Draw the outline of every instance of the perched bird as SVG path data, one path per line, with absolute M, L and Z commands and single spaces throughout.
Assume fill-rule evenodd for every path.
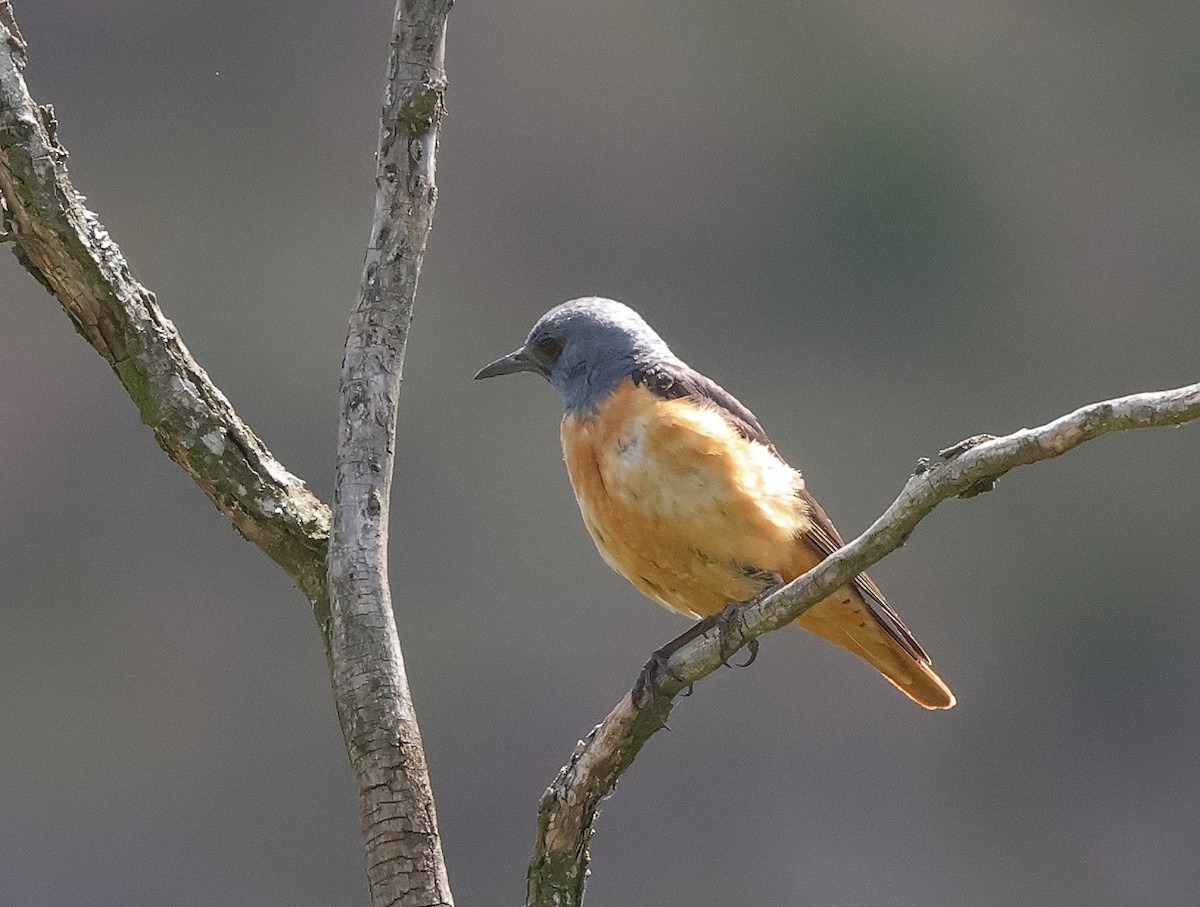
M 593 297 L 571 300 L 550 310 L 536 322 L 522 347 L 479 370 L 476 380 L 525 371 L 541 374 L 563 396 L 566 412 L 560 429 L 564 458 L 584 522 L 604 560 L 654 602 L 693 618 L 707 618 L 806 572 L 845 543 L 827 515 L 807 490 L 801 474 L 783 461 L 753 413 L 724 389 L 680 360 L 636 311 L 614 300 Z M 864 574 L 806 611 L 795 623 L 868 661 L 903 693 L 927 709 L 950 708 L 956 703 L 951 691 L 932 669 L 930 660 L 871 579 Z

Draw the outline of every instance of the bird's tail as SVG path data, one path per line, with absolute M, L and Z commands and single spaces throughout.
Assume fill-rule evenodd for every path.
M 883 622 L 872 608 L 868 607 L 857 591 L 844 588 L 810 608 L 795 621 L 797 625 L 843 648 L 867 661 L 904 694 L 926 709 L 947 709 L 955 705 L 955 697 L 949 688 L 933 670 L 928 659 L 916 644 L 906 645 Z

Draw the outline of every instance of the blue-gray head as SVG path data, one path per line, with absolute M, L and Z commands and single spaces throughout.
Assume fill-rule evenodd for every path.
M 663 340 L 634 310 L 619 302 L 599 297 L 587 297 L 569 301 L 550 310 L 536 322 L 522 347 L 486 366 L 475 375 L 476 380 L 525 371 L 540 373 L 560 392 L 569 411 L 591 411 L 629 375 L 641 367 L 662 363 L 680 363 Z

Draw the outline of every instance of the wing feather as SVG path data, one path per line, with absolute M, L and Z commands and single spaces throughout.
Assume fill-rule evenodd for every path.
M 662 399 L 688 398 L 711 405 L 745 438 L 765 445 L 777 456 L 780 456 L 753 412 L 735 397 L 711 379 L 681 363 L 659 363 L 637 369 L 631 376 L 634 383 L 643 385 Z M 887 602 L 882 592 L 870 577 L 863 573 L 854 578 L 853 585 L 863 598 L 876 621 L 891 637 L 916 659 L 927 666 L 932 663 L 915 638 Z M 844 546 L 844 541 L 825 511 L 805 487 L 797 492 L 810 514 L 810 527 L 802 539 L 824 558 Z

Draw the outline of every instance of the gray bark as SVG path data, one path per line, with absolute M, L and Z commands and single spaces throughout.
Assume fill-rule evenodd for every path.
M 19 261 L 57 300 L 78 331 L 110 364 L 160 445 L 245 537 L 281 565 L 311 602 L 330 661 L 335 697 L 362 798 L 367 865 L 374 904 L 451 905 L 426 771 L 388 598 L 384 548 L 396 395 L 416 281 L 433 210 L 433 164 L 445 82 L 442 61 L 447 3 L 400 3 L 395 17 L 379 152 L 379 193 L 360 298 L 348 337 L 338 501 L 343 509 L 339 543 L 373 562 L 363 575 L 347 572 L 350 561 L 339 559 L 333 572 L 339 594 L 337 615 L 331 615 L 328 582 L 331 512 L 266 449 L 192 357 L 151 293 L 134 279 L 118 247 L 70 183 L 51 108 L 35 104 L 23 78 L 27 49 L 7 0 L 0 0 L 0 240 L 10 242 Z M 365 471 L 371 487 L 358 485 Z
M 392 610 L 387 565 L 388 528 L 398 402 L 405 351 L 422 261 L 436 200 L 434 176 L 439 124 L 443 115 L 445 26 L 450 3 L 398 0 L 377 156 L 375 213 L 357 303 L 351 316 L 342 368 L 336 479 L 328 571 L 331 612 L 330 654 L 333 686 L 343 733 L 359 789 L 372 904 L 452 905 L 425 758 Z
M 162 313 L 153 294 L 133 278 L 124 257 L 95 214 L 84 207 L 66 172 L 67 153 L 56 140 L 53 111 L 32 101 L 23 77 L 27 51 L 7 0 L 0 0 L 0 196 L 3 200 L 3 229 L 20 263 L 55 297 L 76 329 L 111 366 L 161 447 L 193 480 L 242 535 L 262 549 L 294 579 L 324 626 L 328 613 L 324 565 L 330 523 L 329 510 L 267 450 L 193 358 L 169 320 Z

